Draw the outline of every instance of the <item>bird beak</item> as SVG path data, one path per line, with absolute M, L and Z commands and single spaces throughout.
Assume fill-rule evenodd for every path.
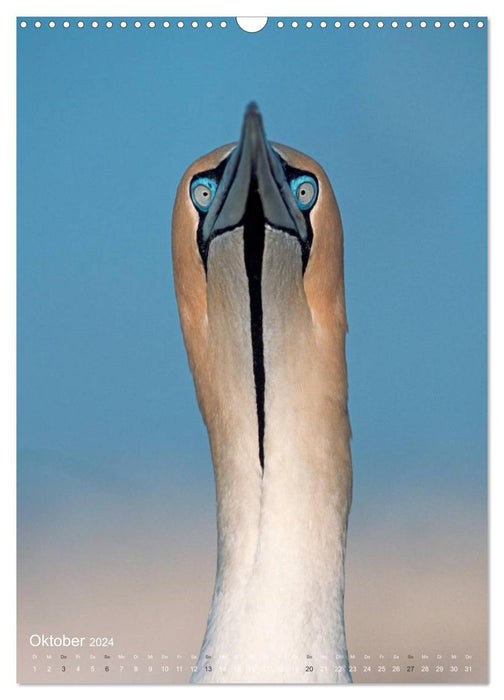
M 202 233 L 203 242 L 207 244 L 215 236 L 243 225 L 246 215 L 251 193 L 257 193 L 261 203 L 264 221 L 272 228 L 295 235 L 303 242 L 307 239 L 307 231 L 305 219 L 296 205 L 279 156 L 266 139 L 262 118 L 255 103 L 251 103 L 245 113 L 239 142 L 232 153 L 227 163 L 215 198 L 205 220 Z

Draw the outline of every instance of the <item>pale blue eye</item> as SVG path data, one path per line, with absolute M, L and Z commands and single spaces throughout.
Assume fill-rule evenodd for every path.
M 201 177 L 194 180 L 191 184 L 190 193 L 191 191 L 191 198 L 195 206 L 201 211 L 207 212 L 215 196 L 217 185 L 216 181 L 207 177 Z
M 314 178 L 307 175 L 303 175 L 292 180 L 290 184 L 292 192 L 297 204 L 301 210 L 306 210 L 313 206 L 316 200 L 318 192 L 318 187 Z

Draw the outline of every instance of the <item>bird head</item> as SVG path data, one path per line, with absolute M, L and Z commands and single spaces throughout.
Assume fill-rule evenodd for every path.
M 183 333 L 202 411 L 206 421 L 212 410 L 210 392 L 214 368 L 208 359 L 218 345 L 220 353 L 232 333 L 239 336 L 235 346 L 248 334 L 258 405 L 268 371 L 264 366 L 264 344 L 266 334 L 285 328 L 285 346 L 296 347 L 295 335 L 313 331 L 316 343 L 344 334 L 346 326 L 343 281 L 343 248 L 340 215 L 330 183 L 323 169 L 316 161 L 296 150 L 267 140 L 260 112 L 252 102 L 246 110 L 238 143 L 222 146 L 195 161 L 186 171 L 178 188 L 173 214 L 172 243 L 175 284 Z M 228 328 L 219 330 L 225 315 Z M 264 328 L 266 315 L 270 320 L 270 328 Z

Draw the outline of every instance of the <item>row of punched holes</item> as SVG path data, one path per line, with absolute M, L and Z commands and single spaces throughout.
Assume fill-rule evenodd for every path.
M 317 23 L 310 20 L 303 22 L 297 20 L 287 21 L 279 20 L 275 23 L 279 29 L 289 25 L 293 28 L 297 28 L 303 25 L 307 28 L 311 28 Z M 266 17 L 264 23 L 253 22 L 249 24 L 243 20 L 237 19 L 238 24 L 246 31 L 251 32 L 260 31 L 266 23 Z M 357 26 L 357 21 L 349 20 L 346 24 L 351 30 Z M 216 26 L 223 28 L 229 26 L 226 20 L 216 22 Z M 403 23 L 407 29 L 413 28 L 415 22 L 408 20 Z M 199 28 L 200 22 L 194 20 L 187 23 L 193 28 Z M 209 20 L 201 23 L 206 27 L 211 29 L 215 23 Z M 154 28 L 158 25 L 153 19 L 145 23 L 150 28 Z M 422 28 L 428 27 L 428 21 L 420 20 L 417 25 Z M 334 27 L 338 29 L 345 25 L 343 21 L 334 21 Z M 321 28 L 325 28 L 330 24 L 325 20 L 321 20 L 318 24 Z M 437 20 L 432 23 L 435 28 L 442 28 L 443 22 Z M 76 22 L 77 28 L 85 28 L 85 23 L 82 19 Z M 361 23 L 363 28 L 369 28 L 371 24 L 370 20 L 365 20 Z M 458 24 L 453 20 L 447 22 L 448 28 L 455 28 Z M 118 21 L 120 28 L 126 28 L 128 24 L 127 20 Z M 158 24 L 165 28 L 170 28 L 170 22 L 166 20 Z M 42 22 L 37 19 L 32 25 L 36 28 L 42 28 Z M 115 24 L 110 20 L 103 22 L 107 28 L 112 28 Z M 186 22 L 180 20 L 175 23 L 178 28 L 184 28 Z M 382 20 L 378 20 L 375 25 L 379 28 L 383 28 L 386 23 Z M 464 28 L 469 28 L 472 24 L 467 20 L 460 22 Z M 89 23 L 92 28 L 96 28 L 100 25 L 96 19 Z M 139 19 L 131 23 L 137 28 L 142 27 L 142 23 Z M 61 23 L 64 28 L 68 28 L 72 25 L 67 19 Z M 399 22 L 394 20 L 389 24 L 394 29 L 399 27 Z M 24 20 L 20 22 L 20 28 L 27 28 L 28 22 Z M 52 20 L 47 23 L 50 28 L 56 28 L 56 22 Z M 482 28 L 486 25 L 480 20 L 475 23 L 478 28 Z

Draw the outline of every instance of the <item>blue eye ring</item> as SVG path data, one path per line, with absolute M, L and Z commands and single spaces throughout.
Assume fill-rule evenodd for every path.
M 203 212 L 207 212 L 215 196 L 217 189 L 217 183 L 214 179 L 207 177 L 198 177 L 191 183 L 190 190 L 191 198 L 193 203 L 197 209 Z
M 298 206 L 302 210 L 308 210 L 313 206 L 317 198 L 318 192 L 318 185 L 315 179 L 308 175 L 303 175 L 291 180 L 290 184 L 292 192 Z M 303 189 L 303 185 L 307 186 Z

